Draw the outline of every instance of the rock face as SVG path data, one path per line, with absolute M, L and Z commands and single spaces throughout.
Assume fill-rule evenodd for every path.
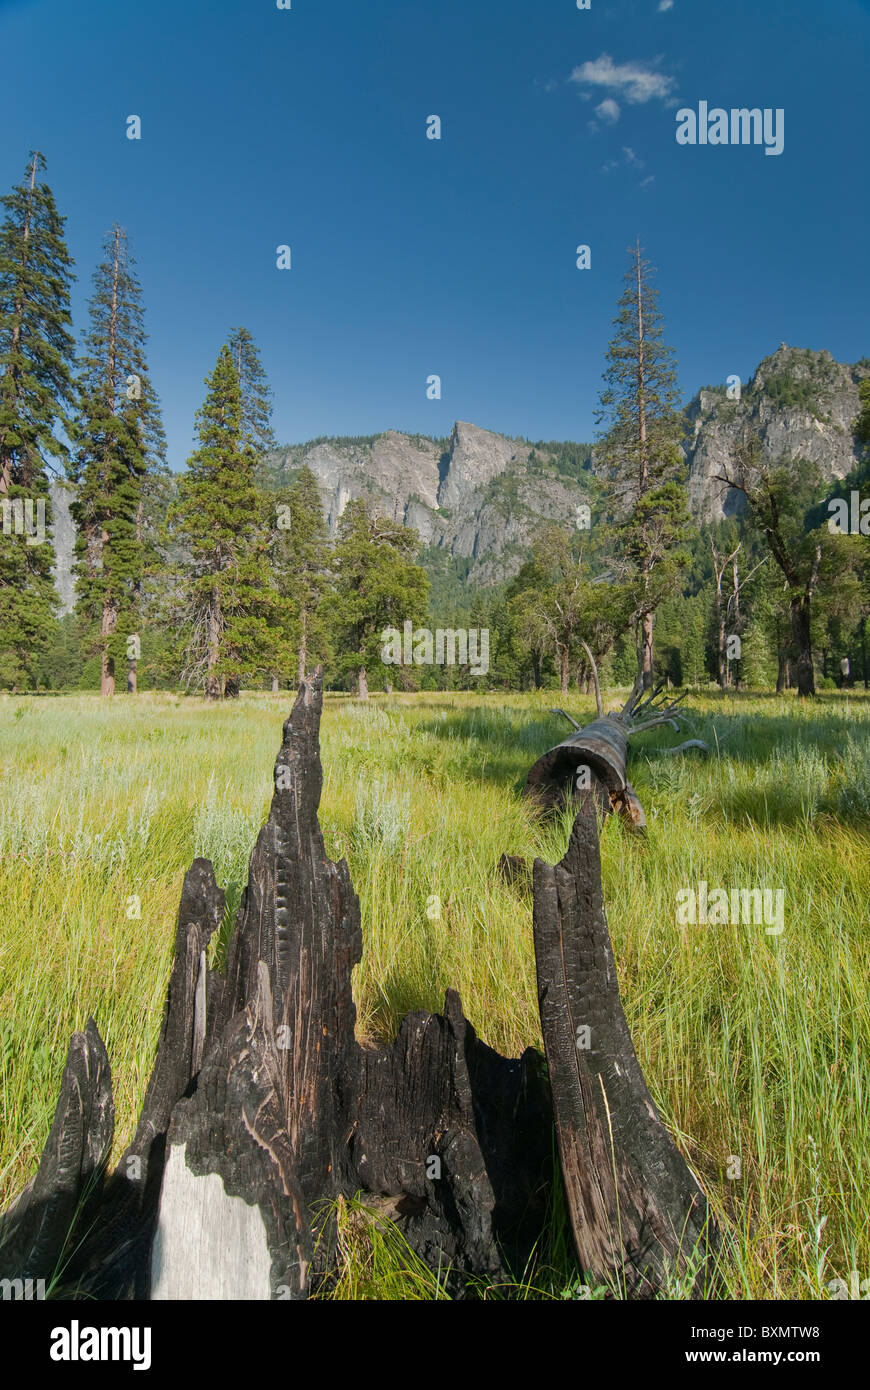
M 416 529 L 423 545 L 446 549 L 449 553 L 472 561 L 468 579 L 479 584 L 493 583 L 516 572 L 542 520 L 574 521 L 579 504 L 592 505 L 597 487 L 591 471 L 577 478 L 559 469 L 548 451 L 465 422 L 457 422 L 444 448 L 439 442 L 390 430 L 370 441 L 320 441 L 311 446 L 280 451 L 270 459 L 277 486 L 303 464 L 309 467 L 319 482 L 325 514 L 334 537 L 343 510 L 351 498 L 363 497 L 375 509 Z
M 601 490 L 590 445 L 535 445 L 460 421 L 446 440 L 391 431 L 369 438 L 331 438 L 279 449 L 266 460 L 266 480 L 276 488 L 284 487 L 305 464 L 318 480 L 325 514 L 333 537 L 348 500 L 362 496 L 373 509 L 417 530 L 422 544 L 467 562 L 468 582 L 485 586 L 512 576 L 524 561 L 542 521 L 576 525 L 579 505 L 590 506 L 592 524 L 602 515 Z M 762 361 L 739 402 L 726 399 L 725 386 L 700 390 L 686 408 L 685 454 L 689 465 L 689 497 L 696 520 L 718 520 L 739 510 L 743 499 L 717 481 L 747 423 L 758 430 L 768 459 L 805 457 L 818 465 L 825 480 L 843 479 L 857 464 L 852 427 L 859 410 L 858 386 L 870 373 L 870 360 L 851 366 L 839 363 L 829 354 L 784 346 Z M 73 602 L 71 567 L 75 532 L 69 514 L 70 488 L 63 484 L 52 484 L 56 577 L 64 613 Z
M 74 608 L 74 579 L 72 568 L 74 556 L 75 526 L 70 513 L 70 504 L 74 496 L 74 490 L 70 485 L 58 480 L 53 480 L 49 487 L 51 523 L 51 536 L 54 552 L 53 577 L 60 601 L 59 617 L 69 613 Z
M 716 481 L 747 424 L 759 433 L 765 458 L 772 462 L 790 458 L 804 458 L 816 464 L 827 481 L 843 479 L 857 463 L 852 426 L 859 410 L 858 385 L 870 372 L 870 362 L 851 366 L 840 364 L 828 353 L 791 348 L 783 344 L 775 353 L 762 361 L 739 401 L 727 400 L 724 390 L 701 390 L 686 409 L 689 431 L 686 448 L 689 465 L 689 493 L 692 510 L 697 520 L 719 520 L 742 509 L 743 497 Z

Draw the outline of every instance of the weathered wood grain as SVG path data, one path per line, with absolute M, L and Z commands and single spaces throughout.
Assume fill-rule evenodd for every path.
M 715 1237 L 702 1190 L 660 1119 L 639 1066 L 623 1011 L 602 897 L 597 822 L 591 807 L 576 818 L 566 855 L 556 867 L 535 860 L 534 933 L 540 1007 L 564 1184 L 582 1271 L 632 1297 L 650 1297 L 672 1274 L 682 1272 L 696 1256 L 701 1263 L 694 1289 L 700 1294 L 709 1276 Z

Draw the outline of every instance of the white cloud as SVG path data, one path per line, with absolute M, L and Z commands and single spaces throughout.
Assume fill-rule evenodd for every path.
M 658 7 L 658 12 L 666 12 L 673 8 L 674 0 L 660 0 Z
M 570 80 L 581 86 L 602 88 L 619 95 L 630 104 L 641 104 L 653 99 L 667 100 L 671 95 L 674 79 L 656 71 L 651 67 L 635 62 L 615 65 L 610 55 L 604 53 L 597 59 L 589 61 L 573 70 Z
M 645 167 L 645 161 L 639 158 L 636 153 L 631 147 L 622 146 L 622 159 L 610 159 L 601 166 L 601 172 L 607 174 L 618 168 L 627 166 L 639 172 Z M 646 187 L 654 181 L 655 175 L 650 175 L 641 180 L 639 187 Z
M 608 124 L 614 124 L 619 120 L 621 113 L 621 109 L 618 103 L 614 99 L 607 97 L 595 109 L 595 114 Z

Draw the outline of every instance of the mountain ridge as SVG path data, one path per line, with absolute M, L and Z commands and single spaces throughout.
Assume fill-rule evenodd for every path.
M 423 549 L 442 551 L 462 563 L 469 583 L 486 587 L 511 577 L 520 568 L 541 523 L 577 524 L 579 506 L 589 506 L 593 521 L 603 498 L 603 481 L 596 469 L 594 445 L 575 441 L 537 441 L 504 435 L 469 422 L 457 421 L 448 437 L 427 436 L 388 429 L 377 435 L 325 437 L 272 450 L 262 465 L 263 484 L 273 492 L 286 487 L 306 464 L 315 475 L 332 538 L 349 499 L 361 496 L 376 510 L 417 530 Z M 860 408 L 858 386 L 870 373 L 870 359 L 842 365 L 826 350 L 797 349 L 783 344 L 760 363 L 737 399 L 729 399 L 725 385 L 701 387 L 683 409 L 690 509 L 698 523 L 717 521 L 741 511 L 743 499 L 716 481 L 746 425 L 758 430 L 765 458 L 804 457 L 817 464 L 826 482 L 842 480 L 857 466 L 858 455 L 852 427 Z M 55 576 L 63 612 L 69 612 L 73 601 L 72 556 L 74 529 L 69 512 L 70 486 L 56 481 L 51 490 L 56 548 Z

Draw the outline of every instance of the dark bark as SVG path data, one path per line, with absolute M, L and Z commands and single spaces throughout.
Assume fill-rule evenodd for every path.
M 567 644 L 559 644 L 558 651 L 560 675 L 560 690 L 562 695 L 568 694 L 570 673 L 569 662 L 569 652 Z
M 112 1145 L 114 1122 L 110 1067 L 106 1051 L 92 1018 L 83 1033 L 74 1033 L 71 1039 L 56 1110 L 37 1173 L 0 1221 L 0 1274 L 15 1278 L 61 1279 L 75 1251 L 70 1236 L 79 1215 L 78 1225 L 86 1224 L 99 1206 L 105 1164 Z
M 639 631 L 639 669 L 642 679 L 642 690 L 651 690 L 655 685 L 654 668 L 654 641 L 653 637 L 654 617 L 653 613 L 647 613 L 642 618 Z
M 702 1191 L 672 1141 L 655 1108 L 639 1066 L 621 1004 L 602 895 L 596 818 L 589 806 L 576 819 L 566 856 L 556 867 L 535 861 L 534 934 L 541 1016 L 565 1188 L 581 1269 L 596 1281 L 610 1282 L 632 1297 L 651 1297 L 666 1279 L 669 1266 L 684 1274 L 687 1258 L 702 1256 L 702 1270 L 692 1287 L 700 1297 L 709 1278 L 707 1205 Z
M 792 630 L 792 639 L 796 654 L 796 671 L 798 696 L 806 697 L 815 695 L 814 669 L 812 655 L 810 598 L 803 594 L 797 594 L 792 597 L 790 604 L 790 611 Z

